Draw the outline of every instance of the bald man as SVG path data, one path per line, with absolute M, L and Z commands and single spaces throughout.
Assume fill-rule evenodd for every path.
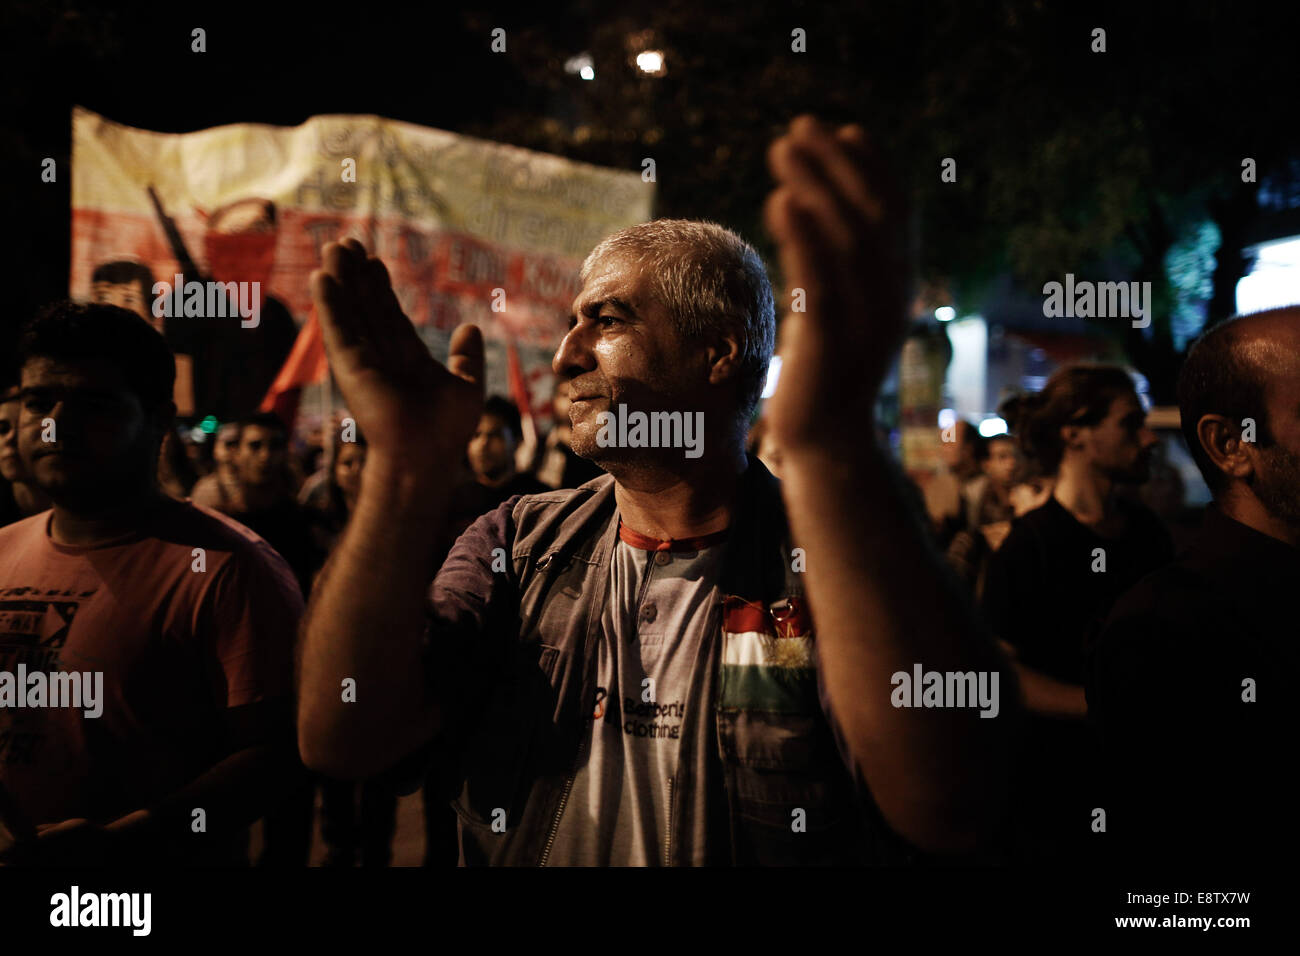
M 1299 306 L 1237 317 L 1208 331 L 1189 352 L 1178 385 L 1183 434 L 1215 498 L 1196 540 L 1174 563 L 1149 575 L 1117 602 L 1094 652 L 1087 691 L 1090 716 L 1099 731 L 1109 780 L 1106 831 L 1096 836 L 1126 860 L 1219 864 L 1292 859 L 1297 845 L 1293 773 L 1294 679 L 1297 672 L 1297 597 L 1300 593 L 1300 310 Z

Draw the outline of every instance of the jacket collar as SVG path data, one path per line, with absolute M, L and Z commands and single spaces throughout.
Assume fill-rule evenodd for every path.
M 721 585 L 729 593 L 742 594 L 752 599 L 777 598 L 779 591 L 802 593 L 799 577 L 791 574 L 789 550 L 779 564 L 772 555 L 787 545 L 789 536 L 780 483 L 756 456 L 747 454 L 747 468 L 740 476 L 731 526 L 724 555 Z M 577 489 L 588 497 L 573 515 L 587 528 L 586 532 L 575 536 L 570 552 L 573 557 L 597 565 L 607 564 L 618 537 L 618 511 L 614 493 L 615 479 L 606 473 Z M 547 554 L 557 554 L 563 547 L 557 547 Z

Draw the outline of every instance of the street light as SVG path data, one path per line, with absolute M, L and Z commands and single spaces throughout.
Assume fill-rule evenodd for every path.
M 642 73 L 652 76 L 662 76 L 666 72 L 663 53 L 656 50 L 646 50 L 637 54 L 635 60 L 637 67 Z
M 1008 425 L 1005 420 L 997 416 L 992 416 L 981 421 L 978 427 L 978 432 L 982 437 L 989 438 L 998 435 L 1003 435 L 1008 433 Z
M 567 60 L 564 65 L 565 73 L 578 75 L 583 80 L 588 81 L 593 80 L 595 75 L 593 59 L 589 53 L 582 53 Z

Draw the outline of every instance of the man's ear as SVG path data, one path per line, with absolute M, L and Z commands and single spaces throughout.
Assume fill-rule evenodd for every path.
M 1081 430 L 1080 426 L 1076 425 L 1066 425 L 1061 427 L 1060 432 L 1064 447 L 1069 448 L 1075 447 L 1075 445 L 1078 440 Z
M 743 351 L 740 336 L 733 330 L 727 329 L 710 341 L 707 351 L 710 384 L 719 384 L 735 377 L 739 374 Z
M 1241 440 L 1240 429 L 1227 417 L 1215 414 L 1206 414 L 1199 419 L 1196 426 L 1196 434 L 1203 450 L 1217 468 L 1230 478 L 1247 479 L 1253 473 L 1254 467 L 1246 443 Z

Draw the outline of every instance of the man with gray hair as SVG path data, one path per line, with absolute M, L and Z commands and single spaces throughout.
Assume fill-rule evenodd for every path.
M 886 456 L 870 441 L 875 397 L 908 322 L 897 210 L 858 127 L 833 131 L 806 117 L 774 144 L 768 159 L 779 185 L 766 210 L 787 278 L 807 307 L 784 320 L 783 379 L 765 414 L 785 456 L 785 487 L 744 451 L 748 423 L 765 380 L 775 334 L 774 297 L 758 253 L 717 224 L 668 220 L 639 224 L 609 237 L 591 253 L 553 369 L 571 387 L 572 448 L 609 473 L 574 489 L 512 498 L 470 527 L 438 570 L 428 547 L 447 510 L 451 468 L 483 406 L 483 344 L 474 326 L 455 331 L 446 368 L 431 359 L 395 300 L 385 268 L 354 241 L 328 245 L 312 288 L 334 374 L 372 449 L 356 512 L 314 593 L 301 649 L 299 743 L 307 764 L 342 778 L 388 771 L 413 783 L 431 760 L 459 816 L 461 863 L 539 865 L 805 864 L 905 860 L 918 853 L 979 853 L 998 826 L 1014 680 L 941 568 Z M 971 707 L 912 711 L 891 704 L 891 676 L 920 664 L 927 670 L 998 673 L 1009 693 L 996 720 Z M 682 420 L 682 440 L 652 423 Z

